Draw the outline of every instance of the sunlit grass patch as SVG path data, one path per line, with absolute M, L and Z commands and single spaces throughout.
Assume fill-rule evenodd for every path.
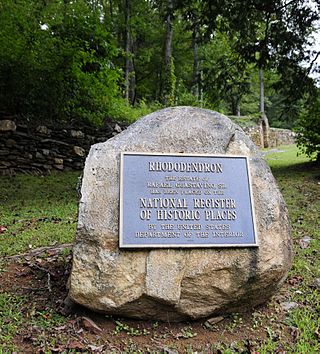
M 309 160 L 306 156 L 299 153 L 299 150 L 296 145 L 283 145 L 285 146 L 280 146 L 273 148 L 267 149 L 263 149 L 262 152 L 270 167 L 274 169 L 280 168 L 281 169 L 288 167 L 293 168 L 297 165 L 309 162 Z

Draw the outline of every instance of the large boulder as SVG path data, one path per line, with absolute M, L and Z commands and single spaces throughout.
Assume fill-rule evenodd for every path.
M 208 110 L 188 107 L 176 107 L 161 110 L 144 117 L 120 134 L 104 143 L 93 145 L 86 161 L 81 192 L 78 227 L 69 286 L 69 296 L 73 301 L 96 311 L 136 318 L 176 321 L 201 318 L 211 315 L 241 311 L 264 302 L 273 295 L 284 281 L 292 261 L 292 245 L 290 235 L 290 227 L 287 210 L 271 171 L 255 146 L 240 128 L 225 116 Z M 252 189 L 259 242 L 259 247 L 157 249 L 119 250 L 119 175 L 120 153 L 129 151 L 150 152 L 233 155 L 244 155 L 249 157 Z

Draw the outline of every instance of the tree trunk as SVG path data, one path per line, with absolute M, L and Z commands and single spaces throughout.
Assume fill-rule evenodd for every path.
M 263 70 L 260 66 L 259 70 L 259 74 L 260 90 L 260 111 L 261 113 L 265 113 L 265 108 L 264 91 L 264 81 Z
M 230 96 L 230 105 L 231 111 L 233 116 L 237 116 L 240 117 L 240 95 L 236 93 L 234 93 L 234 94 Z
M 261 129 L 261 146 L 265 148 L 268 148 L 269 146 L 269 126 L 268 119 L 265 113 L 261 113 L 261 119 L 260 123 Z
M 113 1 L 111 0 L 109 2 L 110 5 L 109 6 L 110 18 L 112 22 L 113 16 Z
M 167 0 L 167 10 L 165 19 L 166 25 L 165 50 L 164 57 L 165 61 L 164 66 L 164 78 L 163 89 L 162 100 L 165 105 L 173 105 L 174 96 L 175 82 L 172 52 L 173 25 L 173 4 L 172 0 Z
M 134 60 L 132 56 L 130 57 L 129 66 L 129 102 L 133 105 L 134 105 L 136 96 L 136 78 Z M 134 49 L 132 39 L 131 37 L 131 55 L 135 52 Z
M 109 30 L 112 34 L 114 29 L 113 26 L 113 4 L 112 0 L 109 0 L 109 8 L 108 7 L 107 3 L 108 1 L 106 1 L 105 8 L 105 15 L 107 19 L 109 16 L 109 22 L 106 18 L 106 23 L 108 23 L 109 29 Z
M 167 72 L 169 68 L 171 63 L 172 52 L 172 48 L 173 28 L 173 24 L 172 17 L 173 7 L 172 0 L 167 0 L 167 6 L 166 25 L 166 29 L 165 50 L 165 72 Z
M 125 98 L 128 103 L 129 101 L 129 89 L 130 59 L 130 30 L 129 26 L 130 16 L 130 8 L 129 1 L 131 0 L 125 0 Z
M 109 0 L 101 0 L 100 2 L 100 6 L 102 6 L 104 19 L 104 22 L 108 32 L 114 33 L 113 32 L 113 9 L 112 0 L 108 1 Z
M 236 116 L 239 117 L 241 116 L 240 104 L 240 100 L 238 100 L 236 107 Z
M 199 100 L 200 89 L 199 76 L 199 66 L 198 47 L 198 43 L 197 41 L 198 29 L 196 25 L 193 29 L 192 37 L 193 57 L 193 72 L 192 89 L 193 95 L 197 98 L 195 99 Z
M 135 92 L 135 86 L 134 69 L 132 55 L 132 41 L 131 34 L 130 21 L 131 15 L 130 0 L 125 0 L 125 98 L 128 103 L 133 103 Z
M 261 145 L 265 148 L 269 147 L 269 124 L 268 119 L 265 113 L 265 104 L 264 87 L 264 83 L 263 70 L 261 66 L 259 69 L 260 93 L 260 105 L 261 123 L 262 135 L 261 137 L 262 143 Z
M 200 105 L 201 109 L 203 106 L 203 89 L 202 85 L 203 79 L 203 72 L 204 71 L 200 70 L 199 79 L 199 91 Z

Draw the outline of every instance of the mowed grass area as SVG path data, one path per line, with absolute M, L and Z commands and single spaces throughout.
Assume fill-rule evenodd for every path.
M 299 149 L 294 145 L 285 146 L 279 147 L 276 152 L 266 153 L 265 158 L 270 166 L 285 200 L 288 208 L 292 227 L 292 235 L 295 242 L 299 241 L 300 246 L 303 237 L 310 238 L 310 246 L 314 246 L 313 251 L 310 251 L 311 247 L 302 248 L 303 252 L 300 251 L 301 247 L 297 249 L 297 256 L 301 255 L 301 257 L 296 257 L 296 261 L 309 253 L 314 253 L 319 250 L 320 232 L 320 167 L 308 160 L 305 156 L 297 155 Z
M 278 151 L 267 153 L 265 157 L 271 168 L 288 207 L 292 228 L 295 256 L 292 268 L 289 274 L 289 281 L 293 286 L 289 287 L 290 295 L 290 301 L 298 303 L 299 307 L 291 311 L 287 320 L 291 327 L 297 329 L 297 334 L 294 353 L 320 353 L 320 229 L 320 168 L 308 160 L 305 156 L 297 155 L 298 150 L 295 145 L 277 147 Z
M 298 149 L 292 145 L 264 151 L 265 157 L 271 168 L 287 204 L 291 221 L 295 256 L 293 265 L 286 282 L 276 296 L 265 306 L 260 307 L 247 314 L 233 314 L 216 326 L 205 326 L 205 320 L 192 323 L 173 324 L 149 323 L 124 319 L 97 317 L 93 314 L 89 314 L 102 329 L 98 336 L 81 327 L 81 314 L 65 317 L 58 311 L 66 292 L 64 285 L 67 281 L 71 257 L 68 252 L 56 255 L 46 254 L 32 258 L 21 257 L 16 261 L 6 260 L 3 256 L 23 253 L 37 247 L 72 242 L 75 235 L 77 212 L 76 184 L 79 173 L 66 173 L 45 177 L 20 176 L 0 178 L 0 198 L 1 202 L 0 217 L 0 253 L 2 257 L 0 264 L 0 353 L 17 352 L 49 352 L 158 353 L 253 353 L 320 353 L 320 259 L 319 255 L 320 237 L 320 169 L 305 157 L 297 155 Z M 288 310 L 283 309 L 283 303 L 292 303 L 292 308 Z
M 72 242 L 74 238 L 77 218 L 77 197 L 76 188 L 79 172 L 69 172 L 67 173 L 38 177 L 40 176 L 19 175 L 12 177 L 0 177 L 0 256 L 13 255 L 25 252 L 31 249 L 43 246 Z

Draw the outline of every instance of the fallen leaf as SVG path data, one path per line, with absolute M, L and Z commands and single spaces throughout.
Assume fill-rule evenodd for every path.
M 104 345 L 99 346 L 91 345 L 89 343 L 88 347 L 91 351 L 96 352 L 102 352 L 104 348 Z
M 224 317 L 222 316 L 217 316 L 219 317 L 214 317 L 207 319 L 207 320 L 206 323 L 207 321 L 210 325 L 214 325 L 224 320 Z
M 102 332 L 102 330 L 94 321 L 87 317 L 84 316 L 80 318 L 81 323 L 82 327 L 88 331 L 96 334 Z
M 7 228 L 4 226 L 0 225 L 0 234 L 1 234 L 7 231 Z
M 59 345 L 55 347 L 50 347 L 50 351 L 53 353 L 60 353 L 65 352 L 66 347 L 62 345 Z
M 279 304 L 281 305 L 281 306 L 284 311 L 290 311 L 299 307 L 299 304 L 296 302 L 284 302 Z
M 67 349 L 69 349 L 80 350 L 85 348 L 83 344 L 80 342 L 76 340 L 70 340 L 67 344 Z
M 292 336 L 295 341 L 297 337 L 299 333 L 299 332 L 298 328 L 294 327 L 291 327 L 293 328 L 290 328 L 290 335 Z
M 312 239 L 308 236 L 307 236 L 303 237 L 303 238 L 299 240 L 299 244 L 302 249 L 305 249 L 309 247 Z
M 296 286 L 294 285 L 298 285 L 303 281 L 303 277 L 298 275 L 296 276 L 292 276 L 292 277 L 288 279 L 288 283 L 291 285 Z

